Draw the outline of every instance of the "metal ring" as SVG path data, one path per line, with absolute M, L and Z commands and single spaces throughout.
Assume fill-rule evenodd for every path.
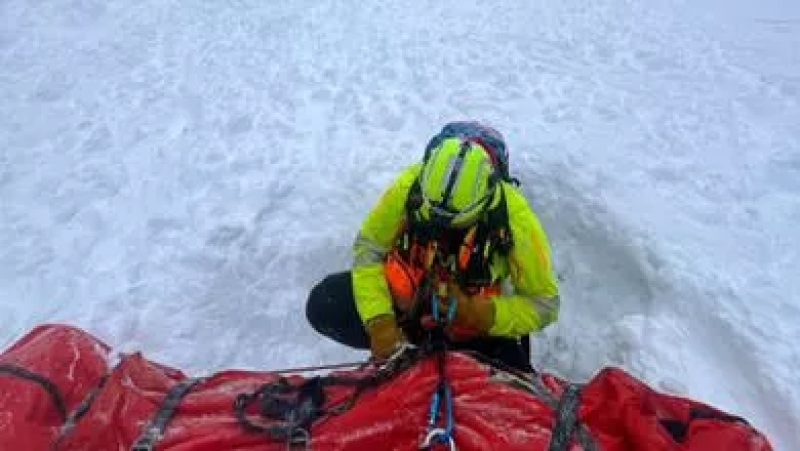
M 297 428 L 291 432 L 290 436 L 286 442 L 286 450 L 290 451 L 295 448 L 295 445 L 302 445 L 304 450 L 310 450 L 310 432 L 303 428 Z
M 428 449 L 431 445 L 434 439 L 441 436 L 448 438 L 446 443 L 450 451 L 457 451 L 455 443 L 451 435 L 447 434 L 446 430 L 442 428 L 433 429 L 428 433 L 423 442 L 420 446 L 420 449 Z

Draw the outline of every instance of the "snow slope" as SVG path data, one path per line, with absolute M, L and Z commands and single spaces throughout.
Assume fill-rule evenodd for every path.
M 535 358 L 541 365 L 574 378 L 586 378 L 602 364 L 618 364 L 665 390 L 701 399 L 743 415 L 768 433 L 779 450 L 800 449 L 800 350 L 800 126 L 800 6 L 790 0 L 741 1 L 517 0 L 498 3 L 454 0 L 406 2 L 278 1 L 63 0 L 56 2 L 9 0 L 0 3 L 0 287 L 1 347 L 41 321 L 64 321 L 81 326 L 125 350 L 140 349 L 152 357 L 199 372 L 234 366 L 270 368 L 364 357 L 316 335 L 304 322 L 305 293 L 325 274 L 349 266 L 349 247 L 362 216 L 399 169 L 419 158 L 423 144 L 447 120 L 479 117 L 505 132 L 512 152 L 512 168 L 551 236 L 563 285 L 562 320 L 536 340 Z

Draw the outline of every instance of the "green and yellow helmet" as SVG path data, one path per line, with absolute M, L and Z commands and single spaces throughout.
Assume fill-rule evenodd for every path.
M 419 177 L 422 199 L 422 203 L 419 209 L 420 219 L 431 222 L 440 226 L 458 228 L 466 227 L 475 223 L 485 211 L 494 198 L 499 176 L 487 151 L 478 143 L 458 137 L 444 139 L 431 149 L 424 162 Z

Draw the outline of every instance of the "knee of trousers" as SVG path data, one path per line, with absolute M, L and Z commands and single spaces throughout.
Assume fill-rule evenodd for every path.
M 315 329 L 319 330 L 326 321 L 327 318 L 325 304 L 328 296 L 325 284 L 326 279 L 313 287 L 309 295 L 306 305 L 306 317 L 308 321 Z
M 328 276 L 312 288 L 306 306 L 306 317 L 310 324 L 319 331 L 329 329 L 340 323 L 348 317 L 357 314 L 354 303 L 349 273 L 336 273 Z

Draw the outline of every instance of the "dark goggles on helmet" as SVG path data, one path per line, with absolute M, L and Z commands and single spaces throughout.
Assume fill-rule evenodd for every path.
M 506 155 L 506 150 L 505 143 L 500 134 L 492 128 L 477 122 L 465 121 L 449 122 L 441 131 L 440 136 L 461 136 L 474 141 L 481 145 L 491 153 L 493 158 L 497 158 Z

